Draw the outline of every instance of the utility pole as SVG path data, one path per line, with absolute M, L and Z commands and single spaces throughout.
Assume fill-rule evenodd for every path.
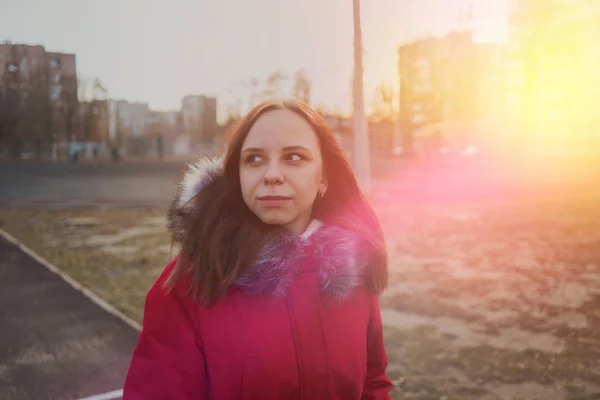
M 363 56 L 362 37 L 360 17 L 360 0 L 353 0 L 354 32 L 354 75 L 353 98 L 354 134 L 354 147 L 353 152 L 355 173 L 363 192 L 369 193 L 371 189 L 370 156 L 370 150 L 367 126 L 364 109 L 363 78 Z

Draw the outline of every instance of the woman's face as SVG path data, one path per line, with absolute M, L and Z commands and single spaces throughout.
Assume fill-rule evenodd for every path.
M 295 233 L 303 233 L 310 221 L 313 204 L 319 192 L 326 190 L 323 171 L 323 162 L 317 135 L 311 125 L 293 111 L 282 109 L 267 112 L 258 118 L 250 130 L 242 147 L 240 159 L 240 182 L 243 199 L 250 210 L 263 222 L 270 225 L 280 225 Z

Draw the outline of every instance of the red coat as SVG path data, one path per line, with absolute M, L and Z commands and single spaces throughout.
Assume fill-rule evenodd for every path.
M 389 399 L 391 384 L 385 374 L 387 358 L 383 340 L 380 312 L 377 298 L 361 286 L 350 299 L 342 303 L 321 297 L 315 272 L 306 264 L 288 292 L 288 296 L 282 301 L 244 293 L 241 289 L 233 289 L 224 302 L 208 307 L 199 306 L 180 293 L 166 294 L 160 284 L 175 263 L 171 262 L 147 296 L 143 327 L 131 364 L 124 390 L 124 400 L 243 399 Z
M 167 294 L 161 285 L 176 262 L 171 262 L 148 293 L 142 329 L 126 380 L 123 400 L 204 400 L 256 399 L 315 400 L 389 399 L 388 393 L 392 386 L 385 373 L 388 361 L 384 344 L 378 298 L 367 288 L 364 277 L 368 274 L 369 258 L 360 234 L 334 226 L 322 226 L 315 220 L 304 235 L 285 233 L 267 244 L 252 265 L 243 272 L 223 301 L 206 306 L 195 303 L 187 293 L 184 281 Z M 218 165 L 200 163 L 191 168 L 183 182 L 180 195 L 174 202 L 169 228 L 177 240 L 185 235 L 185 216 L 198 211 L 190 200 L 211 179 L 219 173 Z

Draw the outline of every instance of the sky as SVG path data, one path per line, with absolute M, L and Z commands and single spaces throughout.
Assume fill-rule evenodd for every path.
M 48 51 L 76 53 L 78 74 L 87 79 L 100 78 L 111 98 L 148 102 L 151 108 L 159 110 L 179 110 L 182 96 L 189 94 L 204 94 L 218 97 L 220 118 L 224 116 L 231 104 L 240 103 L 244 112 L 250 103 L 250 79 L 255 78 L 263 82 L 270 73 L 279 71 L 292 77 L 297 69 L 305 69 L 312 82 L 312 104 L 348 114 L 351 109 L 351 83 L 353 67 L 353 25 L 351 0 L 28 0 L 0 0 L 0 41 L 9 40 L 13 42 L 44 45 Z M 364 54 L 365 104 L 371 104 L 377 85 L 392 84 L 397 90 L 397 45 L 431 34 L 439 34 L 452 29 L 468 0 L 362 0 L 361 6 Z M 473 0 L 475 35 L 481 41 L 502 41 L 506 34 L 506 0 Z

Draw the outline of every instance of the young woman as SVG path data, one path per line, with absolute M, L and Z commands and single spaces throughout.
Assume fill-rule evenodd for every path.
M 181 249 L 178 256 L 170 262 L 147 295 L 142 331 L 131 363 L 124 390 L 124 399 L 264 399 L 389 399 L 391 384 L 386 375 L 387 359 L 377 296 L 387 287 L 387 256 L 381 227 L 373 211 L 362 194 L 342 150 L 321 116 L 304 104 L 294 101 L 262 103 L 245 116 L 233 131 L 223 160 L 200 160 L 188 170 L 169 212 L 169 229 Z

